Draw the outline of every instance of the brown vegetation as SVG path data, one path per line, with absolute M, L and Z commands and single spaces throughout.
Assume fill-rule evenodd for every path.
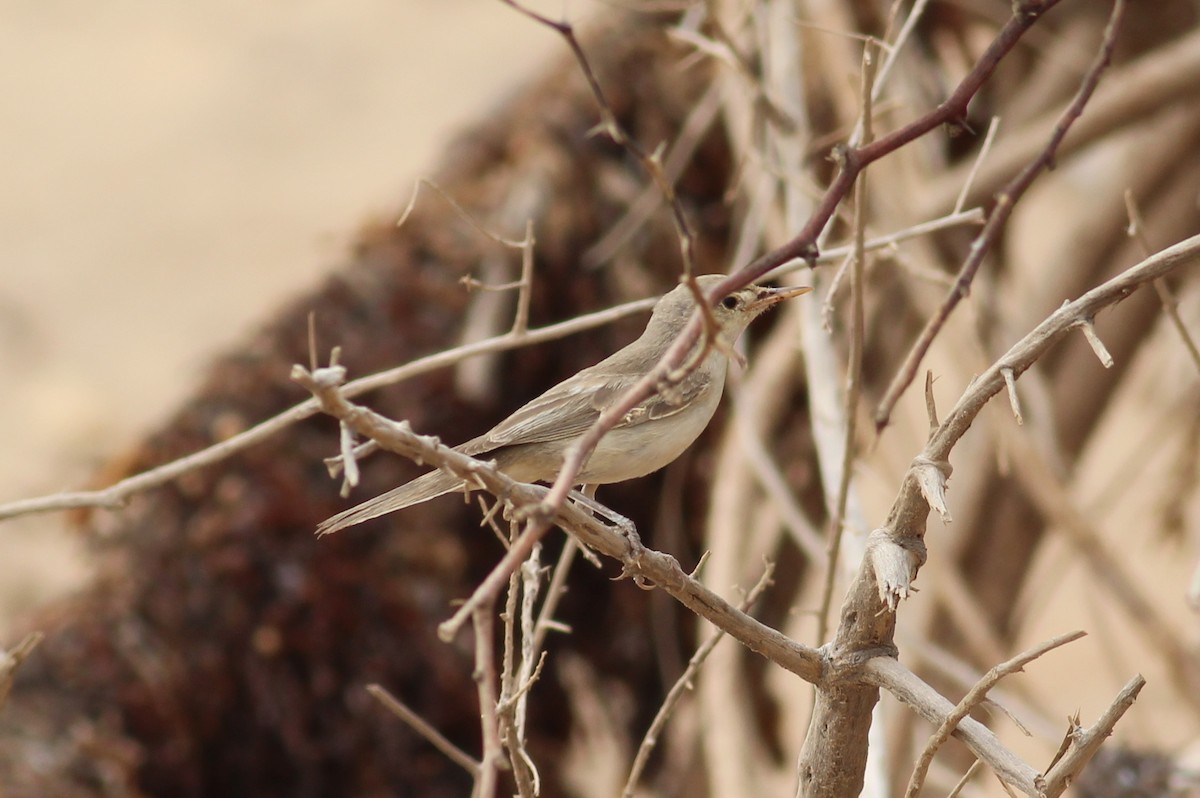
M 622 564 L 575 565 L 555 618 L 572 630 L 547 637 L 548 659 L 529 695 L 525 744 L 546 795 L 617 795 L 662 699 L 711 631 L 668 592 L 793 673 L 728 640 L 714 648 L 652 751 L 638 789 L 661 795 L 775 795 L 793 791 L 799 756 L 808 794 L 855 795 L 863 782 L 867 717 L 883 686 L 919 709 L 937 708 L 892 655 L 954 703 L 983 672 L 1043 640 L 1078 627 L 1091 634 L 1008 678 L 993 696 L 1031 728 L 1034 742 L 1020 742 L 997 712 L 960 734 L 975 753 L 1013 750 L 1004 778 L 1021 790 L 1045 772 L 1076 708 L 1089 728 L 1138 670 L 1151 681 L 1111 741 L 1174 755 L 1197 731 L 1200 682 L 1187 584 L 1196 562 L 1198 364 L 1179 329 L 1196 332 L 1200 308 L 1190 253 L 1134 264 L 1197 233 L 1200 41 L 1194 7 L 1181 0 L 1128 9 L 1110 71 L 1098 69 L 1109 5 L 1066 0 L 1016 34 L 970 104 L 928 116 L 1005 37 L 1008 4 L 931 4 L 889 70 L 874 64 L 879 96 L 865 103 L 860 90 L 863 42 L 836 31 L 897 37 L 885 3 L 757 4 L 709 3 L 707 16 L 613 15 L 581 44 L 614 119 L 644 154 L 667 142 L 663 169 L 691 235 L 695 271 L 719 272 L 813 253 L 803 234 L 824 209 L 832 219 L 819 248 L 899 232 L 978 202 L 994 222 L 973 250 L 979 225 L 959 225 L 816 266 L 811 276 L 827 306 L 790 307 L 756 333 L 733 401 L 692 451 L 657 475 L 604 490 L 598 498 L 635 521 L 645 544 L 692 568 L 707 551 L 697 586 L 662 559 L 574 519 L 563 522 Z M 121 513 L 81 515 L 104 565 L 92 589 L 35 620 L 48 637 L 22 667 L 0 719 L 0 795 L 468 795 L 473 778 L 366 693 L 377 682 L 474 758 L 482 747 L 472 636 L 440 641 L 437 628 L 505 554 L 475 507 L 446 498 L 320 541 L 310 531 L 343 504 L 321 461 L 339 450 L 335 424 L 306 410 L 306 419 L 147 491 L 139 482 Z M 578 62 L 570 60 L 450 146 L 435 183 L 455 204 L 423 191 L 402 225 L 368 225 L 343 267 L 223 360 L 177 417 L 103 477 L 106 485 L 237 436 L 306 398 L 288 373 L 309 358 L 308 313 L 313 312 L 321 357 L 334 343 L 353 378 L 508 329 L 517 294 L 463 290 L 461 277 L 498 285 L 520 277 L 522 253 L 478 231 L 519 239 L 532 222 L 531 329 L 669 288 L 681 271 L 680 228 L 641 159 L 594 131 L 598 106 Z M 452 444 L 474 436 L 533 395 L 631 339 L 637 317 L 560 341 L 468 359 L 355 399 Z M 871 794 L 901 794 L 933 725 L 886 701 L 871 733 L 879 766 L 864 771 Z M 398 457 L 364 460 L 360 499 L 419 472 Z M 932 760 L 927 793 L 946 794 L 971 762 L 956 742 Z M 850 197 L 865 148 L 922 118 L 931 124 L 909 144 L 881 149 Z M 1101 78 L 1055 158 L 1050 132 L 1079 89 Z M 774 565 L 748 611 L 763 627 L 711 600 L 706 588 L 739 604 L 767 561 Z M 843 470 L 846 364 L 862 364 L 850 393 L 852 466 Z M 1001 225 L 1021 170 L 1041 159 L 1047 165 Z M 929 319 L 945 318 L 915 368 L 903 367 Z M 839 567 L 829 568 L 823 537 L 844 526 Z M 819 683 L 818 729 L 806 732 L 814 689 L 794 672 Z M 541 561 L 553 563 L 565 536 L 549 533 Z M 833 573 L 829 632 L 821 615 L 827 573 Z M 924 528 L 930 505 L 953 523 Z M 980 157 L 993 116 L 1000 119 L 994 140 Z M 945 508 L 935 497 L 952 464 Z M 520 763 L 512 789 L 529 789 Z

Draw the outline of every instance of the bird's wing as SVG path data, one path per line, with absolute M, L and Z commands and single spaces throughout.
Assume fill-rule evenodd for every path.
M 568 440 L 583 434 L 609 405 L 616 401 L 637 382 L 638 376 L 601 375 L 593 372 L 565 381 L 523 406 L 487 433 L 462 445 L 459 450 L 468 455 L 482 454 L 505 446 Z M 686 378 L 680 385 L 658 392 L 628 412 L 613 428 L 624 428 L 668 417 L 684 409 L 703 388 L 703 382 Z

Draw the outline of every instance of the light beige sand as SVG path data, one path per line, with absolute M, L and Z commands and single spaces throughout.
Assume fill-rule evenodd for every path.
M 323 2 L 167 4 L 138 0 L 99 4 L 80 0 L 0 0 L 0 144 L 4 166 L 0 197 L 0 502 L 78 486 L 94 468 L 161 421 L 194 386 L 209 357 L 234 343 L 280 300 L 306 290 L 337 258 L 361 219 L 400 207 L 417 177 L 430 171 L 444 140 L 465 122 L 484 115 L 523 77 L 564 47 L 554 35 L 491 0 L 364 0 L 349 4 Z M 79 583 L 87 568 L 56 515 L 0 524 L 0 644 L 10 644 L 12 614 Z M 539 4 L 549 14 L 562 14 L 562 2 Z M 578 2 L 566 11 L 576 18 L 584 10 Z

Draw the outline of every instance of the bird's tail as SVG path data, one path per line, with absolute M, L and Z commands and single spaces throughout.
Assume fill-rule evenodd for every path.
M 317 535 L 326 535 L 400 509 L 413 505 L 462 488 L 463 481 L 441 470 L 436 470 L 364 502 L 329 518 L 318 525 Z

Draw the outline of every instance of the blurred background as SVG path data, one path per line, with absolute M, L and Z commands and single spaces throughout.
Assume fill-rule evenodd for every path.
M 480 118 L 563 44 L 498 2 L 475 0 L 386 0 L 176 4 L 134 0 L 100 3 L 77 0 L 0 0 L 0 264 L 0 502 L 80 487 L 96 469 L 160 422 L 193 390 L 208 359 L 237 341 L 281 301 L 306 289 L 345 248 L 361 224 L 400 206 L 453 132 L 468 120 Z M 79 584 L 87 569 L 59 514 L 11 521 L 0 526 L 0 641 L 7 641 L 12 614 Z M 550 14 L 579 18 L 587 3 L 532 3 Z
M 674 231 L 651 214 L 608 269 L 579 271 L 579 253 L 630 209 L 645 178 L 620 151 L 585 137 L 596 117 L 590 97 L 556 71 L 499 115 L 508 92 L 564 49 L 558 38 L 494 0 L 231 3 L 175 8 L 131 0 L 99 4 L 0 1 L 0 145 L 3 149 L 0 309 L 0 502 L 79 486 L 164 422 L 195 389 L 206 366 L 339 262 L 363 260 L 328 301 L 361 356 L 393 363 L 449 336 L 468 312 L 455 277 L 472 269 L 483 246 L 438 223 L 392 231 L 391 218 L 467 120 L 495 121 L 447 170 L 483 219 L 535 197 L 544 319 L 647 293 L 673 279 Z M 160 491 L 116 518 L 125 559 L 63 620 L 23 675 L 27 689 L 4 713 L 16 736 L 66 749 L 60 762 L 106 766 L 60 729 L 85 719 L 98 739 L 134 739 L 160 782 L 126 767 L 150 795 L 225 794 L 202 778 L 227 775 L 247 790 L 319 773 L 329 780 L 409 777 L 405 735 L 355 691 L 363 678 L 381 679 L 449 717 L 435 719 L 469 742 L 479 730 L 471 670 L 412 607 L 441 608 L 495 556 L 477 545 L 477 516 L 448 501 L 405 523 L 448 534 L 338 536 L 315 557 L 310 513 L 333 504 L 281 450 L 316 458 L 333 447 L 306 426 L 227 467 L 224 501 L 208 501 L 214 481 Z M 1004 739 L 1031 762 L 1049 762 L 1069 711 L 1093 720 L 1135 670 L 1151 681 L 1114 742 L 1174 756 L 1195 742 L 1200 721 L 1195 613 L 1183 599 L 1198 550 L 1200 418 L 1195 368 L 1148 290 L 1097 318 L 1118 367 L 1104 370 L 1079 336 L 1069 337 L 1021 379 L 1026 424 L 1018 428 L 1002 400 L 991 405 L 954 455 L 953 526 L 929 524 L 930 559 L 900 631 L 905 660 L 956 697 L 987 667 L 1048 636 L 1079 627 L 1092 634 L 1011 685 L 1037 737 Z M 1095 132 L 1022 200 L 1000 246 L 927 360 L 943 412 L 978 371 L 1054 308 L 1142 257 L 1125 233 L 1125 190 L 1141 205 L 1156 249 L 1198 231 L 1200 5 L 1176 0 L 1137 6 L 1101 93 L 1126 99 L 1109 132 Z M 805 208 L 765 210 L 784 180 L 759 153 L 757 94 L 723 71 L 688 70 L 656 40 L 617 26 L 595 52 L 643 141 L 675 140 L 685 119 L 707 118 L 682 184 L 695 210 L 707 269 L 722 268 L 734 247 L 774 247 L 789 230 L 771 215 Z M 579 590 L 574 627 L 547 678 L 558 719 L 538 729 L 561 778 L 610 796 L 592 776 L 623 769 L 622 757 L 705 628 L 646 602 L 642 592 L 599 575 Z M 664 481 L 632 485 L 653 522 L 662 547 L 686 558 L 710 550 L 705 576 L 720 592 L 755 581 L 765 557 L 783 563 L 763 619 L 799 640 L 814 640 L 815 581 L 785 519 L 743 465 L 739 430 L 720 427 Z M 1004 121 L 983 175 L 1067 101 L 1090 58 L 1109 4 L 1073 2 L 1050 14 L 973 104 L 969 131 L 937 134 L 872 167 L 872 224 L 886 233 L 944 214 L 953 202 L 993 113 Z M 793 751 L 805 728 L 812 692 L 747 652 L 727 645 L 701 674 L 694 720 L 674 725 L 656 780 L 663 794 L 784 795 L 782 789 L 722 789 L 722 774 L 737 772 L 790 788 Z M 794 112 L 809 139 L 777 129 L 779 151 L 797 155 L 804 190 L 829 178 L 825 152 L 856 120 L 861 41 L 832 32 L 882 29 L 882 20 L 849 17 L 888 3 L 819 1 L 794 18 L 789 3 L 773 2 L 778 24 L 744 25 L 749 53 L 795 52 L 804 69 L 765 76 L 762 85 L 804 74 L 810 103 Z M 759 326 L 755 351 L 741 385 L 786 385 L 777 419 L 762 424 L 813 524 L 825 524 L 808 387 L 840 383 L 842 330 L 809 338 L 833 366 L 801 375 L 795 357 L 800 301 Z M 879 257 L 870 273 L 867 394 L 876 397 L 961 261 L 971 233 L 957 230 Z M 985 0 L 933 4 L 880 107 L 882 130 L 937 102 L 988 45 L 1009 6 Z M 59 515 L 0 525 L 0 641 L 13 642 L 15 617 L 88 575 Z M 922 393 L 910 389 L 884 436 L 861 440 L 859 533 L 884 515 L 927 427 Z M 600 336 L 508 363 L 521 370 L 488 399 L 495 413 L 615 346 Z M 390 397 L 421 429 L 454 431 L 475 399 L 453 395 L 442 373 Z M 893 703 L 893 760 L 902 771 L 928 731 Z M 215 430 L 203 408 L 139 457 L 144 462 Z M 284 373 L 291 361 L 229 366 L 213 395 Z M 1200 330 L 1200 288 L 1191 269 L 1172 278 L 1187 327 Z M 612 766 L 587 747 L 596 706 L 612 713 Z M 303 338 L 296 309 L 268 337 L 277 354 Z M 247 420 L 283 393 L 242 390 Z M 537 7 L 581 21 L 591 8 L 561 0 Z M 932 790 L 945 795 L 966 764 L 944 765 Z M 178 664 L 151 680 L 129 663 L 169 661 Z M 179 716 L 143 711 L 165 695 L 185 708 Z M 195 695 L 194 685 L 221 683 L 221 701 Z M 21 765 L 47 761 L 2 744 Z M 1133 70 L 1160 56 L 1156 81 Z M 747 4 L 712 3 L 738 21 Z M 128 640 L 128 618 L 154 634 Z M 723 753 L 697 769 L 701 745 Z M 192 757 L 195 739 L 225 743 Z M 396 462 L 372 470 L 380 487 Z M 447 267 L 422 269 L 430 251 Z M 356 239 L 369 257 L 346 257 Z M 461 677 L 432 685 L 428 673 Z

